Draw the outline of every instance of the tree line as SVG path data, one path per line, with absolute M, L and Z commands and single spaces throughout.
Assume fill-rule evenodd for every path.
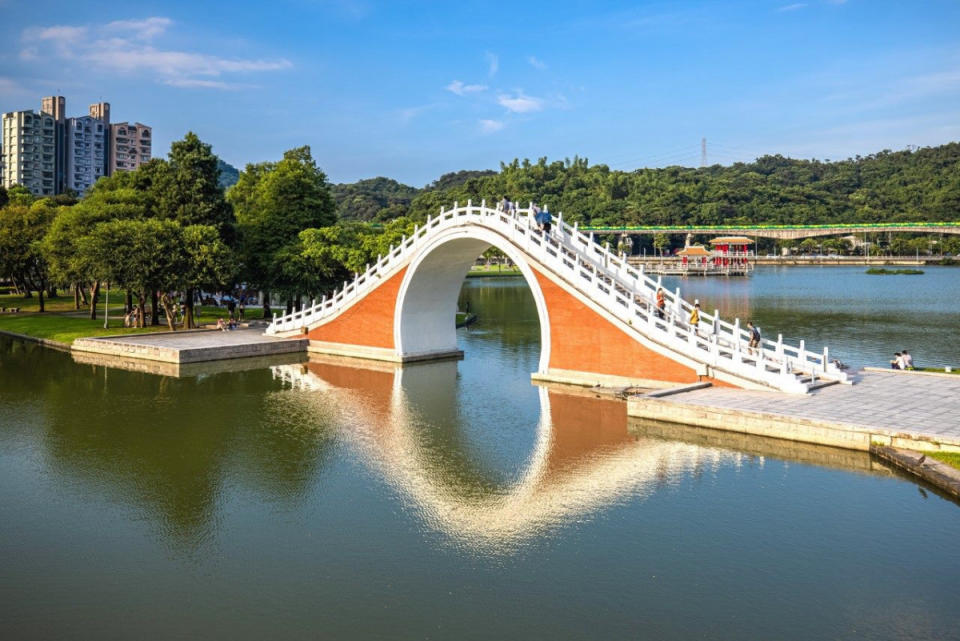
M 776 155 L 760 157 L 753 162 L 695 168 L 677 166 L 620 171 L 577 157 L 549 162 L 546 158 L 501 163 L 499 172 L 459 172 L 447 175 L 411 195 L 413 188 L 382 178 L 336 186 L 338 193 L 351 195 L 341 200 L 340 216 L 346 219 L 381 220 L 403 215 L 419 220 L 456 201 L 483 200 L 493 203 L 505 196 L 513 201 L 546 203 L 554 213 L 562 211 L 566 220 L 595 225 L 628 225 L 651 224 L 676 225 L 755 224 L 806 224 L 911 221 L 953 221 L 960 218 L 960 143 L 953 143 L 910 151 L 887 151 L 841 161 L 799 160 Z

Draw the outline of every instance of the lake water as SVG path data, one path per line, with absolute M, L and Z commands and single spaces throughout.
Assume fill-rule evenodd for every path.
M 626 420 L 622 403 L 530 385 L 539 354 L 539 329 L 530 293 L 520 279 L 472 279 L 461 294 L 481 321 L 460 333 L 466 360 L 403 368 L 319 360 L 179 378 L 78 363 L 69 355 L 0 337 L 0 628 L 9 639 L 171 638 L 290 639 L 712 639 L 755 638 L 948 639 L 960 635 L 960 508 L 863 454 Z M 802 335 L 814 346 L 825 335 L 842 359 L 885 362 L 887 350 L 914 347 L 919 362 L 957 362 L 957 272 L 930 269 L 923 277 L 861 277 L 853 269 L 760 270 L 751 280 L 686 280 L 678 285 L 707 304 L 756 318 L 767 332 Z

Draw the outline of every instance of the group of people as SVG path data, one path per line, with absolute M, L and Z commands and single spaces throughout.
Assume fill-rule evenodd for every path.
M 893 359 L 890 362 L 891 368 L 899 370 L 913 370 L 915 369 L 912 357 L 906 349 L 905 349 L 900 352 L 896 352 Z
M 532 202 L 530 213 L 537 225 L 538 229 L 544 233 L 549 234 L 552 227 L 552 216 L 547 205 L 545 203 L 542 209 L 536 204 Z M 517 202 L 509 200 L 508 196 L 504 196 L 496 205 L 496 210 L 509 214 L 514 214 L 518 209 Z
M 217 329 L 221 331 L 229 331 L 237 329 L 238 325 L 237 321 L 231 316 L 227 321 L 222 317 L 218 318 L 217 325 Z
M 752 321 L 748 321 L 747 328 L 749 335 L 749 340 L 748 347 L 751 353 L 761 348 L 762 338 L 760 330 Z M 699 300 L 695 299 L 688 321 L 695 333 L 699 336 L 699 327 L 701 310 Z M 663 288 L 658 288 L 656 292 L 655 301 L 655 312 L 658 318 L 665 319 L 666 302 Z

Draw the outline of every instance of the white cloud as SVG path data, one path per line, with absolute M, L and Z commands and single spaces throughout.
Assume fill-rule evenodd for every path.
M 547 68 L 547 65 L 545 63 L 534 56 L 530 56 L 526 59 L 530 65 L 537 69 L 542 70 Z
M 235 89 L 252 86 L 224 80 L 223 75 L 285 70 L 293 66 L 289 60 L 228 58 L 197 52 L 161 49 L 149 42 L 165 34 L 172 21 L 162 17 L 152 17 L 141 20 L 117 20 L 100 27 L 70 26 L 36 27 L 24 30 L 22 37 L 24 48 L 21 52 L 21 59 L 37 59 L 39 47 L 53 45 L 52 52 L 54 56 L 65 60 L 82 62 L 101 70 L 124 73 L 153 73 L 158 81 L 169 86 L 222 89 Z
M 524 95 L 521 91 L 513 95 L 500 94 L 497 99 L 498 103 L 510 111 L 516 113 L 526 113 L 539 111 L 543 109 L 543 100 L 541 99 Z
M 485 134 L 494 133 L 503 129 L 506 124 L 502 121 L 487 119 L 483 119 L 479 121 L 481 132 Z
M 487 62 L 488 66 L 488 76 L 492 78 L 498 72 L 499 66 L 499 59 L 497 55 L 488 51 L 489 52 L 485 52 L 485 58 Z
M 777 11 L 782 12 L 789 12 L 798 10 L 806 7 L 808 5 L 805 3 L 796 3 L 792 4 L 786 5 L 779 7 Z
M 471 93 L 475 93 L 484 91 L 488 88 L 486 85 L 474 84 L 465 84 L 459 80 L 455 80 L 445 87 L 445 89 L 457 95 L 462 96 Z
M 142 40 L 150 40 L 164 33 L 168 27 L 173 23 L 171 19 L 163 17 L 152 17 L 141 20 L 119 20 L 108 23 L 104 28 L 107 32 L 119 32 L 125 35 L 129 34 L 131 38 Z

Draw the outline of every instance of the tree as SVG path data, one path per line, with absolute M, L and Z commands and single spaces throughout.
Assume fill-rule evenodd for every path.
M 288 150 L 279 162 L 248 165 L 236 184 L 228 191 L 227 200 L 234 205 L 240 234 L 242 276 L 247 283 L 264 291 L 264 318 L 269 316 L 269 289 L 281 290 L 291 299 L 303 290 L 298 279 L 284 263 L 296 250 L 300 232 L 306 229 L 327 227 L 335 223 L 335 206 L 325 174 L 317 167 L 307 146 Z
M 662 258 L 664 249 L 670 246 L 669 240 L 666 234 L 660 233 L 654 234 L 653 244 L 654 248 L 659 252 Z
M 183 227 L 198 225 L 213 227 L 227 246 L 235 243 L 235 219 L 232 206 L 226 201 L 223 188 L 219 181 L 219 160 L 213 153 L 210 145 L 202 142 L 196 134 L 189 132 L 182 140 L 173 143 L 166 163 L 156 165 L 143 177 L 150 182 L 148 189 L 156 199 L 158 217 L 178 222 Z M 194 327 L 194 287 L 188 287 L 185 295 L 186 311 L 185 322 L 187 327 Z
M 160 290 L 164 292 L 175 289 L 182 285 L 185 274 L 189 268 L 181 225 L 169 220 L 145 219 L 141 220 L 113 220 L 95 225 L 91 232 L 80 239 L 77 249 L 87 257 L 98 280 L 115 283 L 121 287 L 137 293 L 139 310 L 138 326 L 143 327 L 146 295 L 150 292 Z M 169 327 L 174 330 L 173 311 L 168 297 L 164 295 L 163 300 Z
M 9 198 L 7 190 L 0 184 L 0 208 L 4 207 L 9 203 Z
M 98 224 L 114 220 L 126 220 L 145 219 L 153 213 L 153 200 L 149 193 L 133 188 L 136 172 L 119 172 L 113 176 L 99 180 L 84 200 L 72 207 L 59 209 L 43 242 L 43 253 L 50 265 L 52 278 L 61 283 L 88 289 L 89 318 L 96 319 L 100 285 L 97 270 L 87 254 L 80 250 L 80 242 Z
M 21 185 L 14 185 L 7 190 L 8 201 L 10 205 L 30 206 L 37 198 L 29 190 L 29 189 Z
M 10 279 L 29 297 L 34 290 L 38 293 L 39 312 L 45 311 L 44 294 L 49 284 L 49 270 L 41 245 L 55 215 L 55 209 L 44 203 L 36 203 L 29 207 L 21 205 L 8 205 L 0 216 L 0 275 Z

